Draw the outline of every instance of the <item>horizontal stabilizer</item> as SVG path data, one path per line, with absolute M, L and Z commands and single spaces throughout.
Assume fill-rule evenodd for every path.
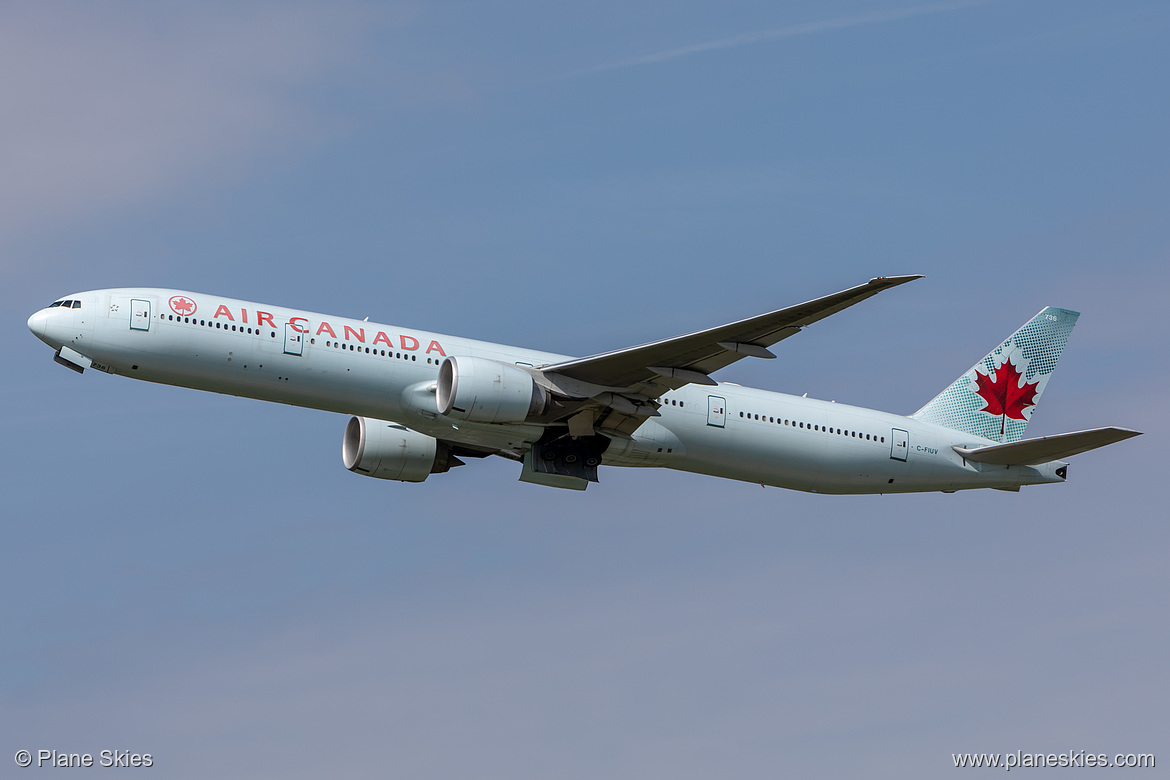
M 1034 465 L 1059 460 L 1136 436 L 1142 432 L 1116 427 L 1106 427 L 1092 430 L 1067 433 L 1005 444 L 974 448 L 966 448 L 956 445 L 952 449 L 967 460 L 983 463 L 1001 465 Z

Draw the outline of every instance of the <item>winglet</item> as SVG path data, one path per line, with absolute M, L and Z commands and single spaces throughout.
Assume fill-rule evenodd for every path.
M 880 277 L 870 278 L 869 283 L 900 284 L 923 278 L 926 276 L 918 273 L 911 275 L 907 275 Z

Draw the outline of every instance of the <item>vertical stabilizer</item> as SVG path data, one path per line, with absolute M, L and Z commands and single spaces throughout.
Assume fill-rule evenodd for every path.
M 1080 313 L 1066 309 L 1047 307 L 911 417 L 1004 443 L 1019 441 L 1056 365 Z

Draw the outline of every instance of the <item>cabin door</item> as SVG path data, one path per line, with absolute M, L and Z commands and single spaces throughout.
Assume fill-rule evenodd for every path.
M 726 402 L 724 398 L 711 395 L 709 398 L 709 408 L 707 426 L 725 428 L 726 412 Z
M 300 356 L 303 354 L 303 338 L 304 334 L 295 328 L 293 323 L 290 322 L 285 324 L 284 344 L 284 354 Z
M 131 311 L 130 328 L 138 330 L 148 331 L 150 326 L 151 316 L 151 301 L 140 299 L 131 299 Z
M 892 441 L 891 448 L 891 459 L 902 461 L 907 461 L 908 449 L 908 432 L 901 429 L 892 429 L 891 437 Z

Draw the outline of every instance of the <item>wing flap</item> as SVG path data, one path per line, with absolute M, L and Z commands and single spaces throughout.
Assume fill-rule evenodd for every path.
M 966 459 L 977 462 L 998 465 L 1034 465 L 1059 460 L 1136 436 L 1142 432 L 1116 427 L 1107 427 L 1062 434 L 1005 444 L 974 448 L 966 448 L 956 445 L 951 448 Z

